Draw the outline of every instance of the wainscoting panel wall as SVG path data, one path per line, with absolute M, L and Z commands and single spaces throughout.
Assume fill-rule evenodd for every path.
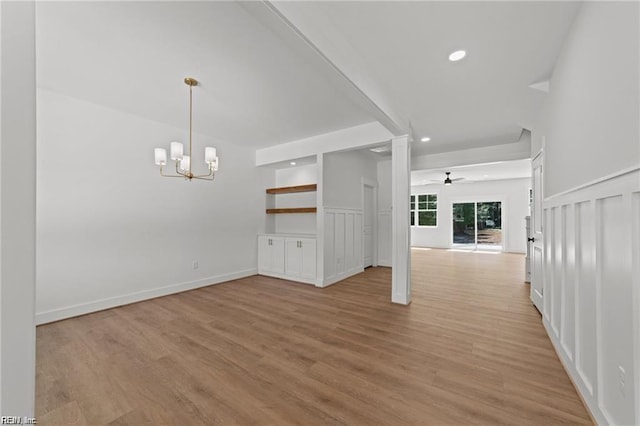
M 640 258 L 640 169 L 636 167 L 585 186 L 552 197 L 544 201 L 544 295 L 543 322 L 556 350 L 596 420 L 603 424 L 629 425 L 640 424 L 640 295 L 637 263 Z
M 323 287 L 332 284 L 363 271 L 362 222 L 362 211 L 353 209 L 341 209 L 324 207 L 324 274 Z
M 392 217 L 391 210 L 378 210 L 378 265 L 381 266 L 392 267 Z

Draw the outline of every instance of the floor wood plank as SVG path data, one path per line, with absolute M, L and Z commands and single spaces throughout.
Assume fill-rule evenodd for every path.
M 591 424 L 590 418 L 559 361 L 542 326 L 540 317 L 528 298 L 529 286 L 523 282 L 523 255 L 413 249 L 413 302 L 407 307 L 390 304 L 390 268 L 369 268 L 363 273 L 325 289 L 259 276 L 255 276 L 37 327 L 36 413 L 40 424 L 51 425 L 203 424 L 350 424 L 354 425 L 443 424 Z

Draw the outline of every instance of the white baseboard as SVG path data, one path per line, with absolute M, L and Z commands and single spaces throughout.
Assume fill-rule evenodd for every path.
M 260 275 L 265 276 L 281 279 L 294 282 L 302 283 L 306 284 L 317 285 L 317 280 L 315 279 L 292 276 L 282 273 L 283 274 L 269 271 L 260 271 L 256 272 Z
M 350 270 L 334 276 L 327 278 L 325 278 L 322 284 L 322 287 L 327 287 L 345 279 L 363 272 L 364 270 L 361 265 L 360 267 L 354 268 Z
M 392 267 L 392 260 L 390 259 L 379 259 L 378 261 L 378 265 L 376 266 L 391 267 Z
M 210 277 L 194 281 L 186 282 L 153 289 L 145 290 L 124 295 L 107 298 L 57 309 L 36 313 L 35 317 L 36 325 L 40 325 L 73 317 L 142 301 L 195 289 L 225 282 L 250 276 L 257 274 L 257 269 L 253 268 L 245 270 L 227 274 Z

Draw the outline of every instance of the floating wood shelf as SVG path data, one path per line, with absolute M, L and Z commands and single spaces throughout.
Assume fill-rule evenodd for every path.
M 304 207 L 302 208 L 278 208 L 266 209 L 266 213 L 269 214 L 293 213 L 316 213 L 318 208 L 314 207 Z
M 308 184 L 306 185 L 300 185 L 296 186 L 282 187 L 270 188 L 266 189 L 266 193 L 271 194 L 282 194 L 289 193 L 306 192 L 317 191 L 317 184 Z

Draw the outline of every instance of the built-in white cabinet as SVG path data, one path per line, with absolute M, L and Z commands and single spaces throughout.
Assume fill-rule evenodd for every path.
M 297 236 L 293 235 L 287 236 L 273 234 L 271 235 L 262 235 L 258 237 L 258 273 L 262 275 L 272 276 L 311 284 L 315 284 L 317 271 L 316 260 L 316 238 L 307 236 Z
M 271 273 L 284 274 L 285 270 L 285 240 L 283 237 L 271 236 L 259 236 L 259 244 L 258 269 L 260 274 L 267 275 Z
M 316 276 L 316 240 L 307 238 L 286 238 L 285 247 L 285 274 L 291 277 L 301 278 L 315 280 Z

